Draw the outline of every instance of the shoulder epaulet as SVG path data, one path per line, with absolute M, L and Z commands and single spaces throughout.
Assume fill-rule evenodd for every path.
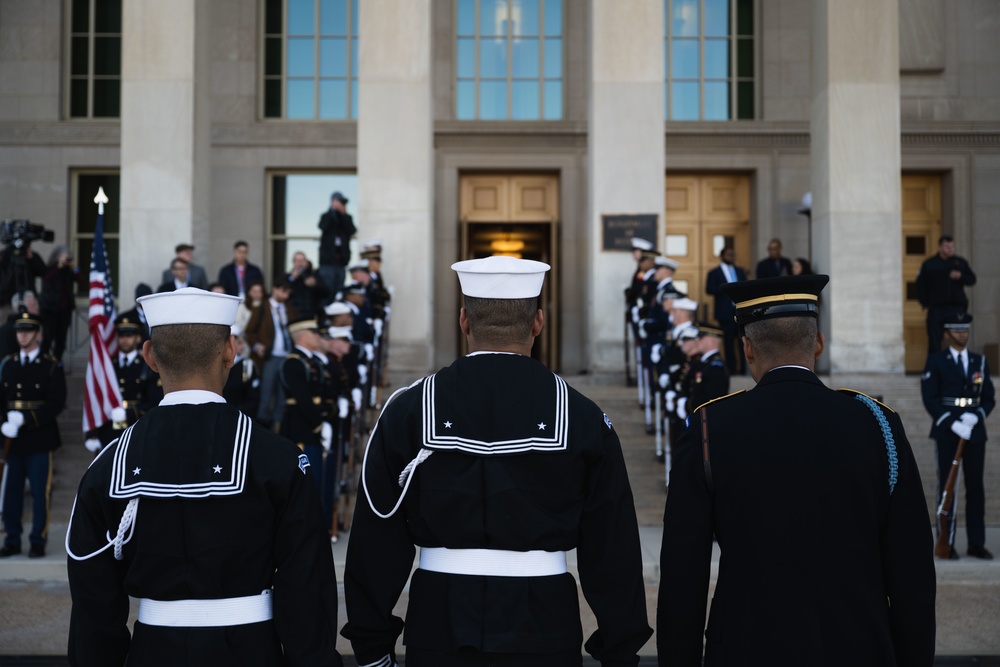
M 708 401 L 702 404 L 695 408 L 694 412 L 712 403 L 724 400 L 732 397 L 746 392 L 746 390 L 740 390 Z
M 848 388 L 838 388 L 836 391 L 845 395 L 852 396 L 862 396 L 871 400 L 889 412 L 895 414 L 894 410 L 880 401 L 862 392 Z

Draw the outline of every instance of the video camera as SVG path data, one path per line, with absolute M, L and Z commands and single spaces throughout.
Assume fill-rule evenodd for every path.
M 27 247 L 33 241 L 40 240 L 46 242 L 54 242 L 54 231 L 46 230 L 43 225 L 37 224 L 25 219 L 7 219 L 0 222 L 0 243 L 13 246 L 18 250 Z

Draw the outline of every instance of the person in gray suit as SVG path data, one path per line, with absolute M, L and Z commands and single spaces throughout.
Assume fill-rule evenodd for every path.
M 202 289 L 208 289 L 208 284 L 207 275 L 204 268 L 193 263 L 193 252 L 195 248 L 192 244 L 182 243 L 175 246 L 175 259 L 182 259 L 188 264 L 188 275 L 187 284 L 192 287 L 196 287 Z M 173 281 L 174 277 L 170 267 L 162 271 L 161 284 Z

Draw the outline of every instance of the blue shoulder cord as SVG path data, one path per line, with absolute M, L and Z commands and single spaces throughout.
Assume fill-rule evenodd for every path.
M 887 452 L 889 469 L 889 482 L 890 496 L 893 492 L 897 481 L 898 473 L 898 462 L 897 453 L 893 436 L 888 422 L 885 416 L 874 400 L 867 396 L 856 394 L 855 398 L 863 403 L 870 409 L 877 419 L 882 430 Z

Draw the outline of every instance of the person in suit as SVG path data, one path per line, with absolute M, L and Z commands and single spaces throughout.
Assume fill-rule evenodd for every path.
M 293 346 L 288 330 L 288 324 L 295 319 L 294 309 L 287 303 L 291 292 L 291 287 L 286 278 L 282 277 L 275 281 L 269 298 L 253 311 L 244 331 L 244 337 L 251 350 L 251 358 L 261 371 L 259 403 L 257 417 L 259 422 L 269 427 L 279 427 L 283 413 L 285 397 L 279 377 L 279 370 L 285 356 L 291 351 Z
M 29 557 L 36 558 L 45 556 L 49 528 L 48 517 L 54 451 L 62 445 L 57 418 L 65 406 L 67 391 L 62 362 L 41 353 L 41 320 L 31 313 L 23 312 L 18 317 L 15 328 L 20 351 L 5 358 L 0 364 L 1 414 L 6 417 L 0 431 L 10 442 L 5 465 L 6 483 L 3 499 L 3 521 L 6 534 L 0 559 L 22 553 L 22 515 L 26 480 L 30 482 L 32 501 L 32 525 L 29 537 Z
M 202 266 L 198 265 L 193 262 L 193 253 L 195 249 L 193 245 L 186 243 L 180 243 L 175 248 L 175 257 L 183 260 L 187 263 L 188 269 L 188 285 L 202 289 L 208 289 L 209 284 L 205 270 Z M 173 278 L 172 266 L 162 271 L 161 284 L 171 282 Z
M 726 245 L 719 254 L 721 264 L 708 272 L 706 282 L 706 293 L 714 296 L 714 317 L 719 329 L 723 330 L 723 353 L 730 375 L 746 372 L 746 362 L 733 319 L 735 307 L 731 300 L 722 294 L 722 288 L 728 284 L 746 281 L 747 277 L 744 269 L 735 265 L 735 249 Z
M 233 247 L 233 261 L 220 268 L 217 281 L 223 285 L 227 294 L 244 298 L 248 286 L 255 282 L 265 283 L 261 269 L 248 261 L 248 245 L 246 241 L 238 240 Z
M 966 492 L 966 521 L 969 555 L 982 559 L 992 559 L 992 554 L 985 546 L 985 502 L 984 479 L 985 448 L 987 437 L 985 422 L 995 406 L 995 392 L 986 358 L 967 349 L 971 326 L 972 316 L 966 313 L 955 313 L 945 320 L 944 335 L 948 347 L 929 356 L 921 380 L 922 402 L 933 420 L 930 435 L 936 442 L 938 465 L 938 498 L 942 494 L 960 438 L 967 440 L 961 461 Z M 958 553 L 952 545 L 949 558 L 958 559 Z
M 189 283 L 189 276 L 188 265 L 186 261 L 180 258 L 174 258 L 171 262 L 170 273 L 172 277 L 168 280 L 163 282 L 157 289 L 157 293 L 169 292 L 191 286 Z
M 788 275 L 792 275 L 792 268 L 790 260 L 782 256 L 782 244 L 779 238 L 774 238 L 769 241 L 767 248 L 768 256 L 760 261 L 757 265 L 755 275 L 757 279 L 776 277 Z
M 704 667 L 734 664 L 861 665 L 932 665 L 935 651 L 935 574 L 929 517 L 920 476 L 900 418 L 892 409 L 856 391 L 828 389 L 813 372 L 825 344 L 817 325 L 818 297 L 829 276 L 779 277 L 727 285 L 722 292 L 736 303 L 736 317 L 755 387 L 702 405 L 690 415 L 690 426 L 679 442 L 665 507 L 657 612 L 657 648 L 659 665 L 690 667 Z M 715 593 L 706 629 L 705 620 L 714 540 L 721 550 Z

